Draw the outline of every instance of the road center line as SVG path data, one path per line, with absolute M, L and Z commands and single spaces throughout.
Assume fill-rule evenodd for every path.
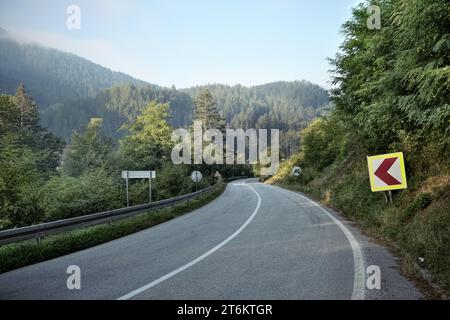
M 365 296 L 365 273 L 364 260 L 361 248 L 358 242 L 349 229 L 345 225 L 326 210 L 319 204 L 312 200 L 296 192 L 279 187 L 281 190 L 289 192 L 301 197 L 303 199 L 308 201 L 312 204 L 317 207 L 327 215 L 341 230 L 344 234 L 348 240 L 351 246 L 353 254 L 354 262 L 354 279 L 353 290 L 351 300 L 364 300 Z
M 261 198 L 257 191 L 252 187 L 249 184 L 245 184 L 254 192 L 258 199 L 257 204 L 254 210 L 248 219 L 231 235 L 223 241 L 210 250 L 193 260 L 169 273 L 139 288 L 134 290 L 127 294 L 116 299 L 118 300 L 127 300 L 149 289 L 166 280 L 187 269 L 201 261 L 217 251 L 228 243 L 241 233 L 250 223 L 254 218 L 258 212 L 261 204 Z

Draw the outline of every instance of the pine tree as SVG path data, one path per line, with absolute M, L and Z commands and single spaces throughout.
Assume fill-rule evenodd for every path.
M 35 101 L 29 96 L 24 87 L 23 83 L 20 83 L 19 87 L 17 88 L 15 97 L 14 98 L 14 102 L 18 108 L 20 112 L 20 127 L 35 130 L 39 129 L 39 114 L 37 105 Z
M 225 124 L 223 119 L 217 110 L 217 106 L 213 96 L 207 88 L 201 92 L 197 98 L 196 103 L 195 116 L 195 120 L 202 121 L 204 129 L 217 129 L 221 130 L 225 128 Z

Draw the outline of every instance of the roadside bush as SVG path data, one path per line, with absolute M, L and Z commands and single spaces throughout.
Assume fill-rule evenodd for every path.
M 41 187 L 44 182 L 42 176 L 36 168 L 36 164 L 39 160 L 39 153 L 35 152 L 28 147 L 22 145 L 20 136 L 11 134 L 6 134 L 0 137 L 0 219 L 0 229 L 15 227 L 19 227 L 39 222 L 43 217 L 43 212 L 38 203 L 39 195 Z
M 120 191 L 120 181 L 118 176 L 115 178 L 109 175 L 104 170 L 96 170 L 87 172 L 76 178 L 65 175 L 54 177 L 45 185 L 40 203 L 45 212 L 47 221 L 69 218 L 102 211 L 117 208 L 123 205 L 123 197 Z
M 311 123 L 310 126 L 305 129 L 301 132 L 301 149 L 303 157 L 302 163 L 307 167 L 312 167 L 318 170 L 321 170 L 330 165 L 339 158 L 343 158 L 343 152 L 345 148 L 345 141 L 343 131 L 339 122 L 334 118 L 320 118 Z
M 157 178 L 158 190 L 158 199 L 164 199 L 173 197 L 191 192 L 193 183 L 190 177 L 190 173 L 187 166 L 175 165 L 171 163 L 166 163 L 163 167 Z

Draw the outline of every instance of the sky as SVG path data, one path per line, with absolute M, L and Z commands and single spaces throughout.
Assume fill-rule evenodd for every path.
M 341 42 L 340 27 L 351 15 L 351 9 L 360 1 L 354 0 L 71 0 L 0 0 L 0 27 L 23 40 L 36 42 L 65 51 L 74 53 L 113 70 L 123 72 L 150 83 L 181 88 L 211 83 L 238 84 L 249 86 L 278 81 L 307 80 L 329 89 L 329 65 L 327 58 L 335 55 Z M 80 9 L 80 29 L 68 29 L 66 24 L 70 14 L 66 13 L 69 5 L 77 5 Z

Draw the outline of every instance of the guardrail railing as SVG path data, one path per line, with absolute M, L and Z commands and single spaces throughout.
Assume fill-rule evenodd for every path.
M 39 242 L 43 236 L 49 235 L 93 225 L 112 222 L 114 220 L 118 220 L 154 209 L 158 209 L 170 206 L 196 197 L 201 194 L 214 190 L 220 183 L 214 185 L 195 192 L 167 199 L 139 205 L 122 208 L 86 215 L 34 225 L 1 231 L 0 232 L 0 245 L 12 243 L 25 240 L 35 239 Z

